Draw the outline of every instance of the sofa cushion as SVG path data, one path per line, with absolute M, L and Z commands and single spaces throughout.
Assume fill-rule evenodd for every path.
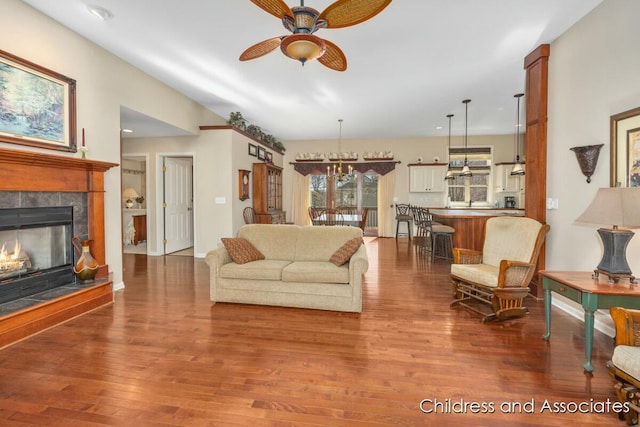
M 451 275 L 468 282 L 480 284 L 489 287 L 497 287 L 499 268 L 486 264 L 451 264 Z
M 264 255 L 259 251 L 247 240 L 243 238 L 221 238 L 222 242 L 233 261 L 237 264 L 244 264 L 248 262 L 265 259 Z
M 286 266 L 282 271 L 282 281 L 287 282 L 318 283 L 334 283 L 349 284 L 349 272 L 348 265 L 341 266 L 337 266 L 330 262 L 326 261 L 297 261 Z
M 640 347 L 629 346 L 625 345 L 617 345 L 614 349 L 612 360 L 616 367 L 633 377 L 640 379 Z
M 278 224 L 249 224 L 241 227 L 238 233 L 238 237 L 245 238 L 250 242 L 264 255 L 266 259 L 277 260 L 293 260 L 296 247 L 297 237 L 301 227 L 296 225 Z
M 294 261 L 322 261 L 329 262 L 331 257 L 344 243 L 353 238 L 362 237 L 362 231 L 359 227 L 345 226 L 304 226 L 300 228 L 296 244 Z
M 259 260 L 244 264 L 230 263 L 223 265 L 220 269 L 220 277 L 224 278 L 235 279 L 279 280 L 282 280 L 282 271 L 291 261 L 275 260 Z
M 345 243 L 331 256 L 330 261 L 337 266 L 340 266 L 348 262 L 352 255 L 356 252 L 359 247 L 363 242 L 362 237 L 356 237 L 349 240 Z

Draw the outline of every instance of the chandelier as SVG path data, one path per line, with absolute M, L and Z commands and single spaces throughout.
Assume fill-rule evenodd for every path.
M 343 182 L 344 178 L 349 178 L 353 176 L 353 165 L 346 165 L 346 173 L 343 167 L 342 156 L 343 158 L 342 147 L 342 125 L 343 119 L 339 119 L 339 129 L 338 152 L 338 163 L 337 168 L 335 164 L 332 169 L 327 165 L 327 177 L 337 177 L 338 182 Z

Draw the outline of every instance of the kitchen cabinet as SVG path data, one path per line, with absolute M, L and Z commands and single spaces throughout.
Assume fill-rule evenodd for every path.
M 446 188 L 444 177 L 445 177 L 447 170 L 447 163 L 429 163 L 427 164 L 409 164 L 409 192 L 444 192 Z
M 512 176 L 511 171 L 515 163 L 497 163 L 494 169 L 495 191 L 498 192 L 524 193 L 525 187 L 525 176 L 523 175 Z M 522 164 L 524 170 L 526 165 Z

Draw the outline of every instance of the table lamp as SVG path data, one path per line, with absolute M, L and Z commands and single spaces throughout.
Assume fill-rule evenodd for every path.
M 601 260 L 594 272 L 593 277 L 598 278 L 600 273 L 607 275 L 610 282 L 618 282 L 620 278 L 628 278 L 634 285 L 636 282 L 626 260 L 626 248 L 634 233 L 628 228 L 640 228 L 640 187 L 623 188 L 619 187 L 599 188 L 594 199 L 584 212 L 575 221 L 579 223 L 598 224 L 613 224 L 612 228 L 599 228 L 598 232 L 603 244 L 603 255 Z
M 123 191 L 122 196 L 123 198 L 127 198 L 126 202 L 125 200 L 125 206 L 130 209 L 133 205 L 133 199 L 137 198 L 138 196 L 137 192 L 132 188 L 127 188 Z

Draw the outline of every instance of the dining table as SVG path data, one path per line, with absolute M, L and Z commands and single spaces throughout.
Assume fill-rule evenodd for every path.
M 335 216 L 340 214 L 324 213 L 313 219 L 313 225 L 327 225 L 327 223 L 335 223 L 336 221 Z M 362 214 L 341 214 L 343 220 L 343 225 L 346 225 L 358 227 L 362 219 Z

